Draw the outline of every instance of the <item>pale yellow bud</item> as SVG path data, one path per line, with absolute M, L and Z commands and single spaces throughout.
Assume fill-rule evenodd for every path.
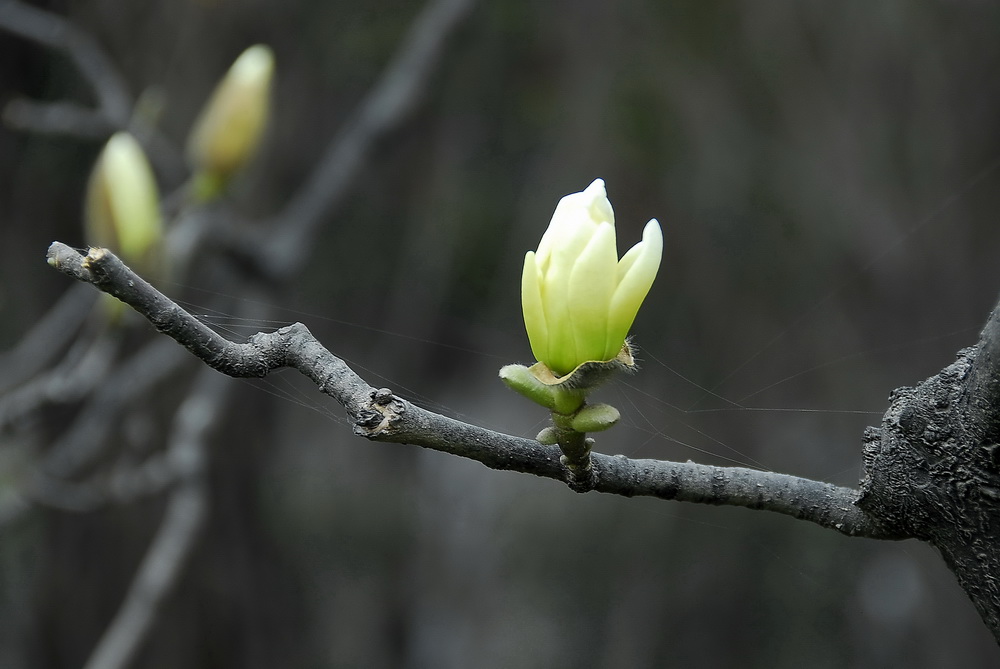
M 187 146 L 188 159 L 198 178 L 207 179 L 218 189 L 253 157 L 259 147 L 270 116 L 270 94 L 275 66 L 273 51 L 268 46 L 255 44 L 241 54 L 218 85 L 197 119 L 189 136 Z
M 85 206 L 86 241 L 93 246 L 108 247 L 139 272 L 147 272 L 155 268 L 160 244 L 163 234 L 157 185 L 150 165 L 139 143 L 128 132 L 118 132 L 110 138 L 97 160 L 88 183 Z
M 526 329 L 534 356 L 558 376 L 566 375 L 583 363 L 613 361 L 622 351 L 627 334 L 659 268 L 662 252 L 662 233 L 656 220 L 650 220 L 644 228 L 643 239 L 618 260 L 613 208 L 607 198 L 603 181 L 597 178 L 585 191 L 565 196 L 559 203 L 536 251 L 526 253 L 522 275 L 522 305 Z

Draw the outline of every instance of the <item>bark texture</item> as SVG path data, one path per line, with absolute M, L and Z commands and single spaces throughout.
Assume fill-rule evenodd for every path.
M 864 440 L 864 476 L 859 506 L 884 524 L 936 546 L 996 638 L 1000 642 L 1000 486 L 1000 414 L 998 365 L 1000 344 L 1000 311 L 995 307 L 976 347 L 960 351 L 954 363 L 915 387 L 901 387 L 891 393 L 890 406 L 879 428 L 868 428 Z

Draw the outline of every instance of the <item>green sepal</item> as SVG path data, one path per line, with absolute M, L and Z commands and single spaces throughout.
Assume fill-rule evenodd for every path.
M 517 364 L 511 364 L 503 367 L 499 372 L 500 379 L 510 388 L 526 397 L 532 401 L 555 412 L 557 404 L 556 397 L 557 390 L 544 384 L 535 377 L 527 367 Z
M 559 434 L 555 427 L 550 426 L 541 430 L 536 437 L 536 441 L 537 441 L 545 445 L 554 445 L 558 443 Z
M 615 408 L 606 404 L 597 404 L 583 407 L 570 419 L 570 427 L 574 430 L 582 433 L 603 431 L 615 425 L 620 419 L 620 412 Z
M 540 362 L 530 368 L 517 364 L 505 365 L 498 374 L 507 386 L 536 403 L 556 413 L 569 415 L 575 413 L 583 404 L 585 400 L 585 391 L 560 385 L 549 385 L 537 374 Z

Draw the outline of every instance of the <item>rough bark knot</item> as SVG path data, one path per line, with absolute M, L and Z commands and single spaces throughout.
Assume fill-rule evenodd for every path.
M 393 394 L 389 389 L 382 388 L 369 392 L 369 401 L 357 412 L 355 419 L 354 432 L 360 436 L 372 439 L 391 430 L 392 426 L 400 420 L 405 408 L 404 402 Z

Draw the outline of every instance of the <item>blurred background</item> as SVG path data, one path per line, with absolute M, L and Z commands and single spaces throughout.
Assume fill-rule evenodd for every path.
M 366 379 L 447 415 L 512 434 L 532 437 L 545 423 L 545 412 L 505 389 L 495 375 L 503 363 L 532 361 L 520 318 L 519 281 L 523 253 L 536 245 L 559 198 L 603 177 L 616 212 L 620 253 L 632 245 L 651 216 L 662 221 L 667 246 L 660 274 L 633 328 L 642 371 L 600 391 L 623 412 L 623 424 L 598 438 L 596 451 L 640 457 L 759 467 L 855 487 L 859 479 L 862 430 L 878 423 L 890 390 L 932 376 L 971 344 L 1000 293 L 1000 39 L 1000 6 L 984 2 L 666 2 L 536 2 L 476 2 L 450 35 L 411 112 L 376 142 L 287 282 L 270 283 L 211 248 L 164 289 L 235 337 L 299 320 Z M 994 640 L 938 555 L 925 544 L 850 539 L 780 515 L 574 492 L 555 482 L 504 472 L 412 446 L 373 444 L 353 436 L 340 408 L 290 371 L 259 381 L 232 380 L 207 446 L 207 517 L 133 664 L 145 667 L 988 667 L 1000 660 Z M 413 2 L 93 1 L 37 3 L 89 33 L 120 71 L 132 96 L 156 108 L 161 137 L 179 152 L 199 108 L 236 56 L 251 43 L 269 43 L 277 60 L 273 121 L 263 153 L 205 218 L 274 225 L 383 71 L 422 8 Z M 72 510 L 37 499 L 0 529 L 0 667 L 77 667 L 85 664 L 118 610 L 164 514 L 169 491 Z M 84 247 L 80 210 L 88 173 L 107 135 L 28 132 L 9 123 L 0 129 L 0 345 L 13 351 L 73 285 L 43 262 L 51 240 Z M 7 403 L 0 448 L 0 493 L 21 500 L 40 461 L 96 411 L 103 425 L 101 456 L 68 479 L 90 482 L 164 450 L 179 403 L 189 394 L 201 364 L 185 357 L 132 402 L 104 413 L 89 405 L 96 390 L 19 410 Z M 94 104 L 94 94 L 66 54 L 0 31 L 0 105 L 24 98 Z M 97 387 L 158 336 L 131 322 Z M 187 175 L 182 163 L 154 160 L 163 193 L 177 192 Z

